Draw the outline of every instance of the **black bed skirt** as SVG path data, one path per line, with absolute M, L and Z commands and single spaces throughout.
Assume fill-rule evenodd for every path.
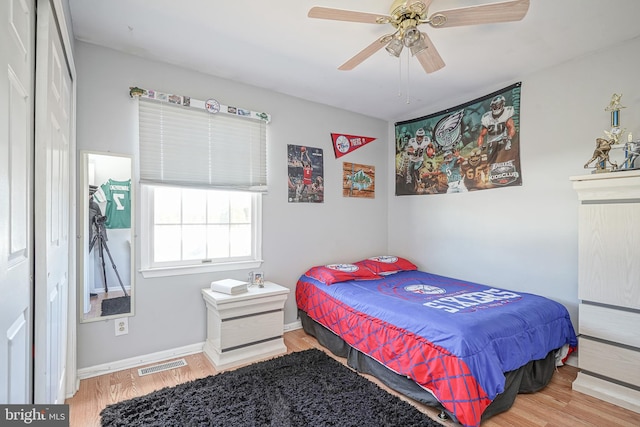
M 435 407 L 445 412 L 453 421 L 457 422 L 456 417 L 444 408 L 433 395 L 412 380 L 389 369 L 374 359 L 350 346 L 341 338 L 331 331 L 310 318 L 304 311 L 298 310 L 302 325 L 305 332 L 315 337 L 319 343 L 328 349 L 337 356 L 347 358 L 347 365 L 359 372 L 372 375 L 389 387 L 412 399 L 429 406 Z M 546 358 L 530 362 L 516 370 L 505 373 L 506 382 L 504 392 L 498 395 L 485 410 L 481 417 L 482 421 L 507 410 L 512 406 L 517 394 L 538 392 L 548 384 L 555 370 L 555 351 L 550 351 Z

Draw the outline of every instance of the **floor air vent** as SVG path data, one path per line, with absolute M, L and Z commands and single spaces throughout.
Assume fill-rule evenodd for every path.
M 147 375 L 163 371 L 165 371 L 184 366 L 187 366 L 187 362 L 183 359 L 182 359 L 172 361 L 151 366 L 139 369 L 138 370 L 138 375 L 141 376 Z

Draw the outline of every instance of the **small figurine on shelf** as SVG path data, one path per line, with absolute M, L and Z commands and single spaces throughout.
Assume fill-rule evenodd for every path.
M 633 169 L 640 168 L 640 165 L 636 166 L 636 161 L 640 155 L 640 140 L 634 141 L 631 133 L 629 133 L 627 142 L 625 145 L 625 160 L 620 169 Z
M 627 108 L 620 104 L 621 100 L 622 94 L 618 94 L 614 93 L 612 96 L 610 103 L 605 109 L 605 111 L 618 111 L 623 108 Z M 611 126 L 614 126 L 613 122 Z
M 615 139 L 596 138 L 596 148 L 591 159 L 586 163 L 585 162 L 584 168 L 588 168 L 591 163 L 596 159 L 596 173 L 605 172 L 617 169 L 617 163 L 611 162 L 609 157 L 609 153 L 612 147 L 616 143 Z M 613 169 L 607 169 L 607 162 L 612 168 Z

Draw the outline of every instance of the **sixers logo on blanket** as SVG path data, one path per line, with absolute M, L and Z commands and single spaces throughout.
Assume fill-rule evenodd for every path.
M 407 292 L 411 292 L 413 293 L 430 295 L 443 294 L 447 292 L 443 289 L 435 286 L 419 284 L 415 285 L 410 285 L 403 287 Z
M 393 298 L 409 301 L 432 309 L 436 309 L 448 313 L 467 313 L 494 308 L 517 302 L 523 298 L 520 294 L 507 290 L 483 286 L 468 282 L 459 281 L 452 279 L 432 276 L 427 280 L 421 279 L 417 280 L 411 275 L 398 274 L 387 278 L 384 282 L 379 283 L 377 287 L 379 292 Z
M 424 306 L 443 310 L 450 313 L 459 313 L 472 312 L 481 309 L 487 309 L 500 306 L 520 300 L 522 296 L 514 292 L 492 288 L 481 291 L 469 292 L 458 292 L 448 296 L 433 299 L 423 304 Z

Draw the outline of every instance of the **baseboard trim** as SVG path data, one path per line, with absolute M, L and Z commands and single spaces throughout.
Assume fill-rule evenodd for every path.
M 126 369 L 136 368 L 140 366 L 159 362 L 163 362 L 169 359 L 202 352 L 204 347 L 204 342 L 186 346 L 135 357 L 80 369 L 76 372 L 78 381 L 84 379 L 111 373 Z M 300 319 L 294 322 L 285 324 L 283 328 L 285 332 L 301 329 L 302 325 Z
M 186 346 L 149 354 L 139 356 L 85 368 L 78 369 L 78 379 L 84 379 L 115 372 L 126 369 L 135 368 L 144 365 L 165 361 L 169 359 L 199 353 L 203 351 L 204 342 Z
M 286 332 L 299 329 L 302 329 L 302 325 L 300 320 L 299 319 L 294 322 L 287 324 L 284 325 L 284 331 Z

